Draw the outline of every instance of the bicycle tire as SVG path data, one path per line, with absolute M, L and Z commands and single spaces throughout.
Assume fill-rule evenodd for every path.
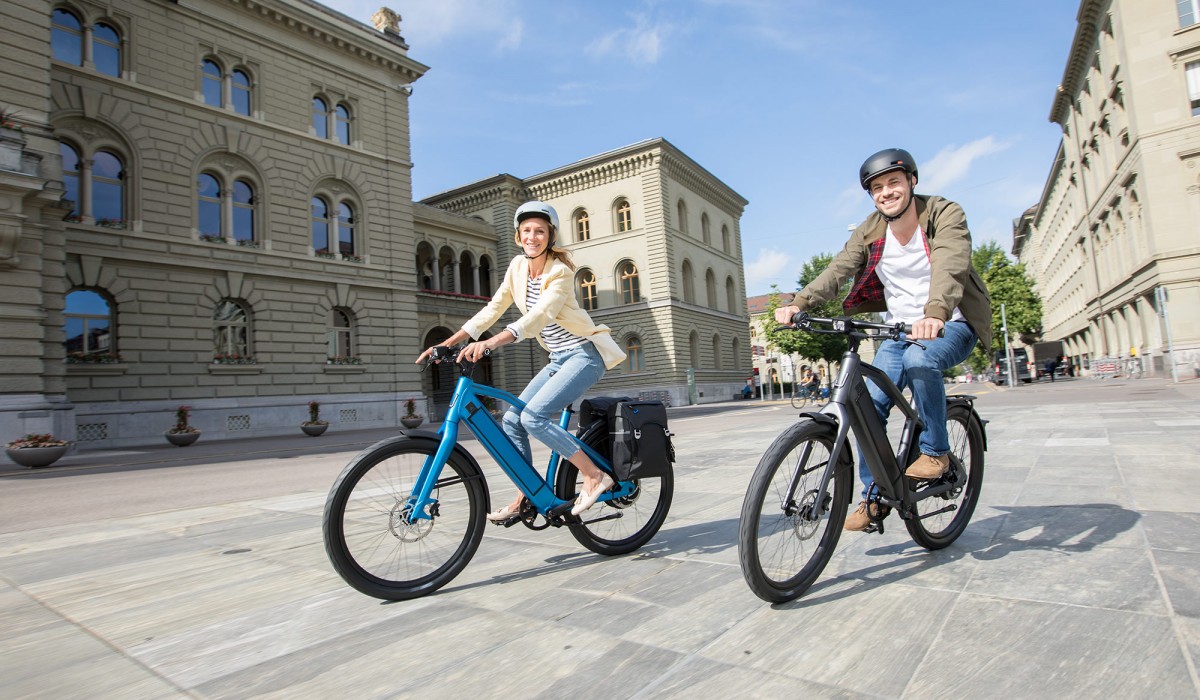
M 837 432 L 832 426 L 806 419 L 788 428 L 776 438 L 761 458 L 749 483 L 740 516 L 738 537 L 739 559 L 744 577 L 751 590 L 760 598 L 773 603 L 786 602 L 800 597 L 818 578 L 834 552 L 842 530 L 855 484 L 849 458 L 846 454 L 834 468 L 827 493 L 829 500 L 825 513 L 815 521 L 803 520 L 799 509 L 810 505 L 822 474 L 828 467 Z M 787 493 L 796 470 L 801 470 L 796 495 Z M 805 454 L 805 446 L 811 446 L 811 451 Z
M 798 409 L 803 408 L 807 403 L 809 398 L 806 392 L 794 391 L 791 398 L 791 404 L 793 408 Z
M 609 556 L 624 554 L 637 550 L 655 536 L 665 521 L 673 498 L 673 471 L 669 468 L 662 477 L 636 480 L 636 490 L 630 496 L 598 503 L 580 516 L 585 522 L 568 524 L 568 528 L 573 537 L 587 549 L 598 554 Z M 574 465 L 562 458 L 557 471 L 555 489 L 558 497 L 573 502 L 582 484 L 582 478 Z M 607 431 L 595 431 L 584 437 L 584 442 L 604 455 L 603 443 L 608 437 Z M 619 516 L 603 520 L 607 516 Z
M 323 519 L 323 533 L 326 552 L 335 570 L 350 586 L 366 595 L 387 600 L 406 600 L 430 594 L 452 580 L 469 562 L 482 539 L 488 500 L 485 482 L 477 466 L 452 453 L 433 492 L 437 501 L 434 519 L 417 521 L 417 525 L 405 525 L 400 514 L 426 458 L 437 452 L 437 440 L 405 437 L 381 442 L 364 451 L 348 464 L 335 481 L 326 500 Z
M 916 502 L 916 508 L 918 517 L 904 520 L 910 535 L 917 544 L 929 550 L 941 549 L 951 544 L 962 534 L 970 520 L 979 498 L 984 469 L 984 451 L 982 430 L 966 406 L 950 406 L 947 412 L 947 428 L 950 440 L 952 468 L 948 475 L 933 481 L 929 485 L 939 485 L 950 479 L 962 480 L 962 487 Z M 955 510 L 935 515 L 927 515 L 951 505 L 957 506 Z

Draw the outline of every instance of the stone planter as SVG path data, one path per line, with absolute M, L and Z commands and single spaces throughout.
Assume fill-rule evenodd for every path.
M 197 441 L 201 434 L 200 431 L 186 433 L 176 433 L 168 432 L 164 433 L 167 440 L 172 444 L 178 447 L 182 447 L 190 445 Z
M 412 429 L 418 428 L 423 422 L 423 417 L 419 416 L 415 416 L 413 417 L 401 417 L 400 422 L 405 428 Z
M 49 466 L 62 457 L 69 450 L 69 445 L 20 448 L 6 448 L 6 453 L 12 461 L 22 466 L 30 468 L 37 468 Z
M 328 428 L 328 423 L 323 423 L 321 424 L 302 424 L 301 426 L 302 430 L 306 435 L 314 437 L 322 435 Z

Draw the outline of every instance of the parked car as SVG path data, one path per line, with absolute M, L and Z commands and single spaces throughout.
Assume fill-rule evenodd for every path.
M 1016 379 L 1024 383 L 1031 383 L 1035 374 L 1026 348 L 1016 348 L 1012 350 L 1015 362 L 1014 373 Z M 994 360 L 994 382 L 999 385 L 1005 385 L 1008 381 L 1008 372 L 1007 359 L 1004 352 L 996 352 Z

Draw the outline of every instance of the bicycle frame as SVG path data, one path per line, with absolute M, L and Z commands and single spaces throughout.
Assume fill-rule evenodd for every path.
M 431 520 L 434 514 L 430 510 L 437 501 L 431 495 L 439 480 L 443 469 L 458 440 L 461 423 L 465 422 L 485 450 L 494 458 L 501 469 L 541 514 L 548 517 L 562 514 L 573 503 L 555 496 L 553 484 L 562 457 L 556 452 L 551 453 L 544 477 L 524 458 L 483 404 L 481 397 L 488 397 L 509 403 L 522 412 L 527 406 L 516 397 L 502 390 L 475 382 L 469 375 L 469 370 L 464 370 L 457 382 L 447 415 L 438 432 L 440 443 L 436 453 L 425 460 L 408 501 L 411 520 Z M 611 475 L 612 469 L 607 460 L 572 434 L 571 439 L 585 452 L 598 467 Z M 632 482 L 618 482 L 615 489 L 601 495 L 597 503 L 630 495 L 634 489 Z M 568 406 L 561 414 L 559 425 L 565 430 L 569 425 L 571 410 Z
M 816 503 L 827 504 L 828 488 L 835 467 L 843 457 L 843 451 L 850 448 L 849 437 L 852 432 L 862 451 L 883 503 L 898 510 L 906 518 L 912 505 L 921 500 L 953 489 L 956 485 L 949 483 L 915 489 L 918 483 L 906 478 L 901 464 L 909 464 L 919 431 L 923 426 L 915 409 L 883 371 L 862 361 L 858 353 L 859 342 L 869 335 L 849 332 L 849 348 L 842 358 L 840 370 L 828 403 L 816 412 L 804 412 L 799 415 L 836 425 L 836 436 L 827 467 L 820 478 Z M 887 394 L 894 406 L 899 407 L 905 418 L 897 448 L 894 454 L 885 428 L 876 411 L 866 383 L 868 378 Z M 828 506 L 813 511 L 811 516 L 815 521 L 825 512 Z M 880 324 L 855 323 L 859 326 L 889 328 Z M 789 493 L 795 493 L 798 484 L 792 483 Z M 800 478 L 798 472 L 793 478 L 794 482 Z

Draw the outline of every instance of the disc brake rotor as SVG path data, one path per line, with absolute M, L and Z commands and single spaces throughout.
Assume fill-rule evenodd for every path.
M 397 502 L 389 513 L 389 530 L 394 537 L 402 542 L 409 543 L 421 540 L 433 530 L 434 519 L 422 519 L 414 521 L 410 520 L 411 507 L 406 502 Z M 431 510 L 431 514 L 436 517 L 437 504 L 435 503 Z

